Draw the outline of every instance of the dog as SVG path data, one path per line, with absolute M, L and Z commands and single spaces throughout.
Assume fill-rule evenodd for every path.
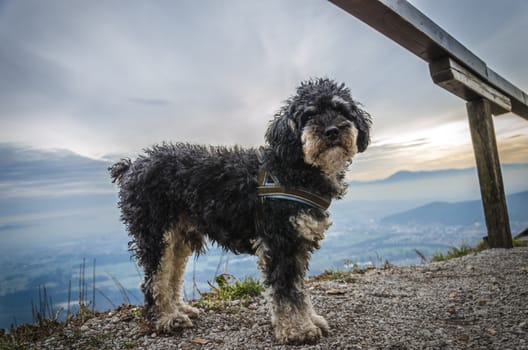
M 271 319 L 277 341 L 284 343 L 313 343 L 329 332 L 329 326 L 326 320 L 315 312 L 303 282 L 311 254 L 317 249 L 331 223 L 327 209 L 332 199 L 342 198 L 346 191 L 345 172 L 356 153 L 365 151 L 370 141 L 371 116 L 352 98 L 347 87 L 326 77 L 303 81 L 270 122 L 265 135 L 266 145 L 259 149 L 195 145 L 184 143 L 161 143 L 148 149 L 134 161 L 124 159 L 109 168 L 113 182 L 119 185 L 119 206 L 131 240 L 129 248 L 146 274 L 141 286 L 147 311 L 158 332 L 169 332 L 173 329 L 192 326 L 191 318 L 198 317 L 199 310 L 185 303 L 181 296 L 184 270 L 189 256 L 194 252 L 204 253 L 207 239 L 236 254 L 252 254 L 257 256 L 271 312 Z

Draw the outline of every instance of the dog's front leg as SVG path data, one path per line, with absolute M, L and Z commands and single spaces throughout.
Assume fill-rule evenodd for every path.
M 296 298 L 303 299 L 303 301 L 277 296 L 278 291 L 271 287 L 271 301 L 272 323 L 275 329 L 275 335 L 278 341 L 282 343 L 314 343 L 320 339 L 322 335 L 328 334 L 329 328 L 327 321 L 321 316 L 316 314 L 313 309 L 311 303 L 310 298 L 306 291 L 299 288 L 295 293 L 297 294 Z
M 270 247 L 262 243 L 257 252 L 259 259 L 259 266 L 263 274 L 268 301 L 271 305 L 272 323 L 275 329 L 275 336 L 280 343 L 314 343 L 328 332 L 329 328 L 325 319 L 314 312 L 310 299 L 303 282 L 310 255 L 309 251 L 298 245 L 294 247 Z

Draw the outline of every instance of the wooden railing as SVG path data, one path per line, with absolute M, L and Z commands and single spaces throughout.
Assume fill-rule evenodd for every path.
M 488 67 L 483 61 L 417 9 L 404 0 L 328 0 L 377 30 L 427 62 L 433 82 L 467 101 L 466 105 L 477 168 L 488 234 L 488 242 L 491 248 L 512 248 L 512 240 L 502 176 L 492 116 L 510 112 L 528 120 L 528 95 Z

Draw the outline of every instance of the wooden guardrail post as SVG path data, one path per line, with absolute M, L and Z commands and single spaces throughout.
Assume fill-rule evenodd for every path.
M 484 98 L 480 98 L 466 103 L 473 146 L 476 162 L 488 234 L 488 243 L 491 248 L 512 248 L 512 239 L 507 208 L 499 157 L 495 135 L 491 106 L 490 102 Z
M 488 241 L 491 247 L 512 248 L 512 241 L 505 195 L 493 124 L 492 116 L 509 112 L 528 120 L 528 95 L 488 67 L 485 62 L 469 50 L 406 0 L 328 0 L 351 14 L 429 63 L 431 77 L 436 84 L 467 101 L 467 108 L 481 191 L 488 232 Z

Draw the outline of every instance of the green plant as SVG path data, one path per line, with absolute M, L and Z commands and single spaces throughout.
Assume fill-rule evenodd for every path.
M 74 312 L 72 310 L 72 281 L 69 279 L 68 288 L 67 310 L 65 310 L 61 307 L 55 307 L 52 299 L 45 284 L 38 287 L 38 299 L 36 303 L 31 299 L 31 308 L 33 320 L 32 324 L 27 324 L 17 325 L 16 318 L 8 333 L 0 329 L 0 350 L 9 349 L 27 348 L 27 344 L 42 340 L 55 333 L 60 333 L 67 324 L 81 325 L 88 319 L 92 318 L 96 315 L 95 306 L 95 292 L 97 289 L 95 286 L 95 259 L 93 259 L 91 301 L 88 297 L 88 287 L 86 273 L 86 261 L 84 257 L 82 262 L 79 266 L 79 282 L 78 287 L 79 291 L 77 304 L 79 309 Z M 65 323 L 60 321 L 61 314 L 66 311 Z M 115 279 L 114 281 L 119 289 L 120 283 Z M 103 292 L 99 292 L 104 296 Z
M 122 345 L 124 349 L 134 349 L 138 346 L 137 345 L 134 341 L 128 340 L 130 341 L 125 341 Z
M 333 267 L 329 269 L 325 269 L 320 275 L 310 277 L 310 279 L 321 280 L 343 280 L 349 278 L 351 274 L 361 274 L 370 269 L 375 268 L 373 265 L 366 267 L 362 269 L 358 264 L 347 259 L 343 261 L 343 268 L 337 268 Z M 385 260 L 384 268 L 390 266 L 389 262 Z
M 343 263 L 344 263 L 345 271 L 349 272 L 350 273 L 361 273 L 362 271 L 362 270 L 358 264 L 358 263 L 352 261 L 348 259 L 345 259 Z
M 140 306 L 136 306 L 131 309 L 131 311 L 132 315 L 137 318 L 139 318 L 143 316 L 143 308 L 139 307 Z
M 451 247 L 448 251 L 447 253 L 437 252 L 432 256 L 431 261 L 434 262 L 444 261 L 460 257 L 476 252 L 475 250 L 464 243 L 459 247 Z
M 332 280 L 340 280 L 345 278 L 347 274 L 347 272 L 346 271 L 332 268 L 331 269 L 323 271 L 323 276 L 324 274 L 325 279 Z
M 232 275 L 226 274 L 221 274 L 215 278 L 214 282 L 216 286 L 209 282 L 211 289 L 210 293 L 201 293 L 201 299 L 196 303 L 200 306 L 207 307 L 214 307 L 226 301 L 241 300 L 241 305 L 246 305 L 251 297 L 259 296 L 264 290 L 264 288 L 260 281 L 251 277 L 244 277 L 241 281 Z
M 424 264 L 428 262 L 429 261 L 424 253 L 423 253 L 419 250 L 418 249 L 414 249 L 415 252 L 420 258 Z
M 453 247 L 449 249 L 447 253 L 437 252 L 434 254 L 430 260 L 432 262 L 446 261 L 447 260 L 464 256 L 469 254 L 476 253 L 480 252 L 484 250 L 489 249 L 489 244 L 484 240 L 480 240 L 473 249 L 467 245 L 463 243 L 460 247 Z M 523 240 L 514 238 L 512 241 L 513 243 L 513 247 L 528 247 L 528 242 Z
M 252 297 L 260 295 L 264 289 L 262 285 L 258 280 L 251 277 L 244 277 L 241 281 L 237 280 L 234 276 L 226 274 L 221 274 L 215 278 L 215 282 L 217 283 L 218 287 L 218 291 L 220 298 L 224 300 L 228 300 L 241 299 L 247 297 Z
M 520 239 L 515 239 L 514 237 L 513 242 L 513 246 L 516 247 L 528 247 L 528 241 Z

